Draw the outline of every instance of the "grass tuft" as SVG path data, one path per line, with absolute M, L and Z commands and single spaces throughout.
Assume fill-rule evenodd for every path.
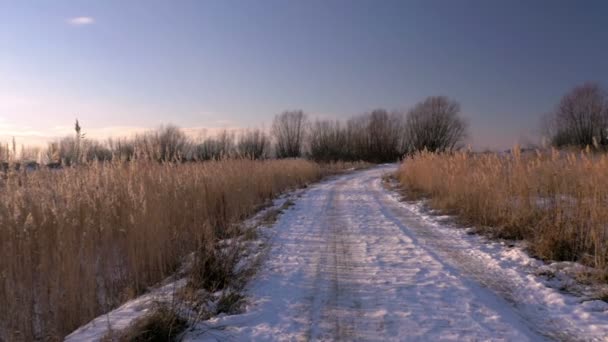
M 223 293 L 219 300 L 217 304 L 216 313 L 217 314 L 223 313 L 228 314 L 234 314 L 239 312 L 242 304 L 246 298 L 240 293 L 232 291 L 226 292 L 228 293 Z
M 165 306 L 158 306 L 151 314 L 147 315 L 117 336 L 110 335 L 105 337 L 104 342 L 160 342 L 177 341 L 179 336 L 188 328 L 188 322 L 180 317 L 175 311 Z

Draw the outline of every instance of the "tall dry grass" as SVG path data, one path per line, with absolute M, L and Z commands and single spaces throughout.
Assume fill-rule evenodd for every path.
M 0 340 L 57 340 L 87 321 L 111 309 L 174 272 L 187 254 L 202 248 L 215 248 L 215 242 L 229 234 L 231 225 L 253 213 L 260 205 L 280 192 L 318 179 L 321 175 L 320 166 L 304 160 L 261 161 L 243 160 L 225 160 L 200 163 L 179 164 L 138 161 L 127 163 L 99 163 L 56 171 L 42 170 L 30 173 L 11 173 L 0 182 Z
M 453 212 L 461 219 L 482 228 L 500 237 L 523 239 L 528 239 L 531 252 L 544 259 L 578 261 L 608 272 L 608 176 L 608 154 L 592 154 L 589 150 L 578 153 L 553 151 L 522 154 L 517 146 L 510 154 L 477 154 L 462 152 L 451 154 L 436 154 L 425 152 L 414 155 L 403 162 L 398 174 L 401 183 L 411 190 L 418 191 L 430 196 L 432 206 Z

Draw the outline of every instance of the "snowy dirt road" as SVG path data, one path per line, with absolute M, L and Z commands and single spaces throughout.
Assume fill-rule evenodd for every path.
M 522 252 L 495 245 L 484 245 L 479 239 L 455 228 L 443 227 L 412 204 L 401 203 L 381 184 L 381 175 L 395 170 L 395 166 L 384 166 L 341 176 L 313 186 L 300 197 L 292 208 L 282 215 L 271 230 L 270 245 L 265 263 L 248 288 L 249 303 L 244 313 L 231 316 L 221 316 L 201 324 L 185 336 L 185 341 L 218 340 L 254 340 L 287 341 L 326 340 L 475 341 L 498 340 L 516 341 L 571 340 L 594 340 L 603 341 L 608 332 L 608 312 L 605 307 L 582 305 L 573 297 L 547 287 L 531 273 L 534 263 Z

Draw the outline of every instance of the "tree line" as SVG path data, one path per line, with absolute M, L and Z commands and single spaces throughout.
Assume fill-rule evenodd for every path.
M 53 164 L 58 164 L 66 166 L 97 160 L 102 161 L 118 160 L 129 161 L 136 159 L 150 159 L 160 161 L 187 161 L 206 160 L 238 157 L 256 159 L 264 159 L 270 157 L 270 136 L 261 129 L 249 129 L 237 131 L 224 130 L 215 136 L 202 139 L 193 139 L 183 132 L 179 127 L 172 125 L 166 125 L 154 130 L 128 138 L 109 139 L 104 143 L 90 139 L 86 139 L 78 133 L 72 137 L 66 137 L 58 141 L 49 143 L 47 149 L 43 151 L 42 158 Z
M 19 160 L 28 161 L 37 160 L 41 163 L 58 166 L 68 166 L 87 161 L 131 160 L 137 158 L 146 158 L 162 161 L 189 161 L 228 158 L 250 158 L 255 159 L 304 157 L 319 161 L 349 161 L 390 162 L 398 160 L 404 156 L 425 149 L 433 152 L 452 151 L 462 147 L 468 131 L 468 122 L 461 117 L 461 108 L 459 102 L 444 96 L 431 96 L 413 106 L 410 110 L 390 112 L 384 109 L 379 109 L 344 120 L 311 119 L 303 110 L 292 110 L 276 115 L 269 130 L 257 128 L 236 131 L 224 130 L 214 136 L 196 140 L 188 136 L 176 126 L 170 125 L 129 138 L 111 139 L 104 142 L 86 138 L 78 121 L 75 125 L 75 134 L 50 143 L 45 149 L 21 146 Z M 575 87 L 564 95 L 553 110 L 542 118 L 543 133 L 552 145 L 559 148 L 569 146 L 581 147 L 592 146 L 603 149 L 608 147 L 608 94 L 598 83 L 586 83 Z M 17 147 L 13 139 L 12 145 L 0 145 L 0 161 L 4 163 L 17 160 Z
M 53 167 L 68 166 L 91 161 L 129 160 L 144 158 L 162 161 L 200 161 L 225 158 L 248 158 L 255 159 L 278 158 L 308 158 L 318 161 L 355 161 L 386 162 L 397 161 L 405 155 L 425 148 L 432 151 L 449 151 L 460 147 L 467 133 L 467 122 L 460 117 L 460 105 L 455 101 L 443 96 L 427 98 L 406 112 L 390 111 L 379 109 L 345 120 L 313 120 L 301 110 L 292 110 L 276 115 L 269 130 L 259 129 L 225 130 L 204 139 L 193 139 L 176 126 L 170 125 L 128 138 L 110 139 L 104 142 L 87 138 L 78 120 L 74 126 L 75 134 L 49 143 L 46 149 L 28 149 L 22 146 L 21 161 L 34 160 Z M 0 145 L 0 157 L 3 161 L 16 160 L 15 143 L 12 152 L 8 146 L 4 149 Z
M 467 135 L 467 123 L 460 115 L 460 103 L 443 96 L 429 97 L 409 110 L 389 112 L 384 109 L 377 109 L 363 115 L 357 116 L 344 121 L 336 120 L 322 120 L 318 119 L 309 122 L 307 116 L 301 111 L 287 111 L 275 117 L 272 129 L 277 148 L 277 157 L 299 157 L 306 156 L 318 161 L 359 160 L 374 162 L 390 162 L 398 160 L 407 154 L 426 149 L 433 152 L 454 150 L 461 147 Z

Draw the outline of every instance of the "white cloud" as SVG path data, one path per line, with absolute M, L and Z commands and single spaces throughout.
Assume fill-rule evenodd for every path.
M 67 21 L 70 25 L 79 26 L 89 25 L 95 23 L 95 19 L 93 17 L 83 16 L 79 16 L 81 17 L 76 17 L 68 19 Z

